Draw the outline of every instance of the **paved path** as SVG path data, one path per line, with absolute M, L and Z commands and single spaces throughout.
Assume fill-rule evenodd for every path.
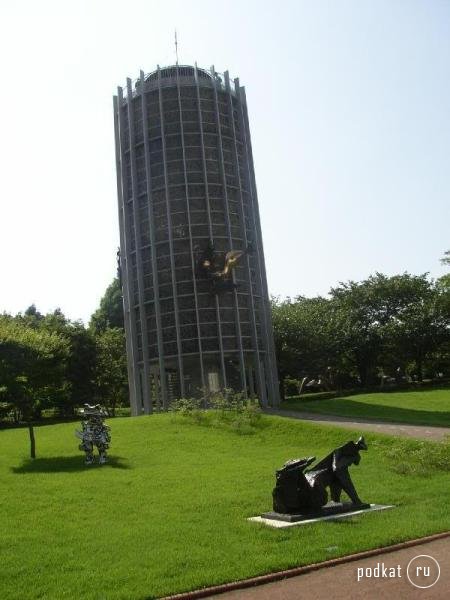
M 450 598 L 450 537 L 352 562 L 325 568 L 309 573 L 256 587 L 229 592 L 208 597 L 219 600 L 372 600 L 441 600 Z M 407 567 L 409 562 L 420 555 L 429 555 L 438 561 L 440 569 L 440 577 L 434 585 L 425 589 L 419 589 L 411 584 L 407 576 Z M 419 585 L 429 585 L 437 575 L 438 569 L 435 563 L 428 558 L 417 558 L 411 565 L 409 571 L 412 580 Z M 373 576 L 375 568 L 384 564 L 386 574 L 395 574 L 395 577 L 366 577 L 370 568 Z M 417 576 L 417 567 L 430 567 L 429 576 L 425 577 L 422 572 Z M 358 572 L 361 578 L 358 582 Z
M 365 430 L 380 433 L 410 437 L 435 441 L 442 441 L 448 435 L 450 435 L 450 428 L 444 427 L 436 427 L 393 423 L 376 420 L 369 420 L 353 417 L 349 417 L 283 410 L 278 410 L 266 409 L 266 413 L 280 416 L 293 418 L 310 421 L 320 424 L 329 425 L 358 430 Z

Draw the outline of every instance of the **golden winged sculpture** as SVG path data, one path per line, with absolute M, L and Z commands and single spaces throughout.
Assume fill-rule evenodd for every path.
M 225 262 L 224 269 L 219 273 L 223 277 L 227 277 L 231 276 L 233 270 L 242 256 L 244 257 L 245 251 L 237 250 L 231 250 L 226 253 L 225 258 Z
M 200 273 L 211 279 L 213 286 L 212 291 L 216 293 L 233 289 L 237 286 L 232 281 L 232 274 L 235 267 L 243 256 L 251 252 L 252 249 L 250 245 L 244 250 L 229 250 L 224 256 L 216 253 L 214 247 L 213 242 L 210 240 L 206 249 L 199 260 Z

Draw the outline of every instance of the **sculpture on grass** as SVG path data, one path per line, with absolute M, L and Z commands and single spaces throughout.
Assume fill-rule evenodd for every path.
M 276 471 L 276 485 L 273 491 L 273 509 L 276 513 L 287 514 L 311 514 L 320 513 L 328 502 L 327 488 L 329 487 L 332 503 L 339 503 L 342 491 L 346 492 L 352 503 L 352 507 L 367 507 L 358 496 L 348 470 L 352 464 L 358 465 L 360 461 L 360 450 L 367 450 L 367 446 L 362 436 L 355 444 L 352 440 L 336 449 L 319 462 L 313 468 L 307 469 L 317 458 L 313 457 L 289 460 L 281 469 Z
M 84 418 L 82 422 L 82 431 L 77 430 L 75 434 L 82 442 L 78 448 L 86 453 L 85 464 L 90 465 L 94 463 L 94 447 L 97 448 L 99 456 L 99 464 L 103 464 L 107 462 L 107 451 L 111 439 L 109 431 L 110 427 L 104 424 L 104 420 L 108 415 L 107 411 L 98 404 L 94 406 L 85 403 L 85 408 L 79 411 Z

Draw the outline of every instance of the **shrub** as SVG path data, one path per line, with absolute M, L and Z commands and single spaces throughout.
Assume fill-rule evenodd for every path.
M 444 442 L 440 443 L 432 443 L 425 441 L 416 441 L 412 447 L 411 440 L 398 440 L 391 445 L 387 446 L 377 443 L 376 444 L 379 449 L 388 460 L 391 470 L 402 475 L 410 475 L 424 477 L 431 476 L 438 471 L 450 471 L 450 436 L 447 436 Z
M 173 413 L 178 414 L 196 423 L 209 426 L 218 427 L 225 427 L 241 435 L 246 435 L 255 433 L 261 422 L 261 410 L 257 400 L 245 398 L 242 393 L 235 393 L 229 389 L 224 391 L 211 394 L 206 398 L 200 399 L 193 398 L 185 399 L 179 399 L 171 403 L 170 409 Z M 206 405 L 209 408 L 201 408 Z
M 170 405 L 169 410 L 175 414 L 191 420 L 197 423 L 203 423 L 205 419 L 205 411 L 202 407 L 203 400 L 198 398 L 182 398 L 173 401 Z
M 286 397 L 295 396 L 299 394 L 300 384 L 301 386 L 301 381 L 297 379 L 289 377 L 285 377 L 284 380 L 284 387 L 285 395 Z

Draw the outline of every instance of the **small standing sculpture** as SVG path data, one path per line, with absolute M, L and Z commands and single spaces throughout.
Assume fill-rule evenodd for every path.
M 120 246 L 117 251 L 116 257 L 117 263 L 117 277 L 119 281 L 119 284 L 121 290 L 122 288 L 122 266 L 121 255 Z
M 360 461 L 360 450 L 367 450 L 367 446 L 362 436 L 355 444 L 352 440 L 336 449 L 310 469 L 306 469 L 317 459 L 313 457 L 290 460 L 280 469 L 276 473 L 276 486 L 273 491 L 273 509 L 276 513 L 287 514 L 307 514 L 320 513 L 328 502 L 328 495 L 326 487 L 330 489 L 331 500 L 335 503 L 340 503 L 341 492 L 345 491 L 352 501 L 352 506 L 369 507 L 360 500 L 347 469 L 353 464 L 358 465 Z M 333 510 L 337 507 L 331 506 L 329 510 Z
M 76 431 L 75 435 L 83 441 L 78 448 L 86 453 L 85 465 L 91 465 L 94 461 L 94 446 L 97 447 L 99 455 L 99 464 L 105 464 L 107 461 L 107 451 L 111 439 L 109 431 L 110 427 L 104 424 L 104 420 L 108 415 L 107 411 L 98 404 L 94 406 L 85 403 L 85 408 L 80 411 L 84 419 L 82 422 L 82 431 Z

